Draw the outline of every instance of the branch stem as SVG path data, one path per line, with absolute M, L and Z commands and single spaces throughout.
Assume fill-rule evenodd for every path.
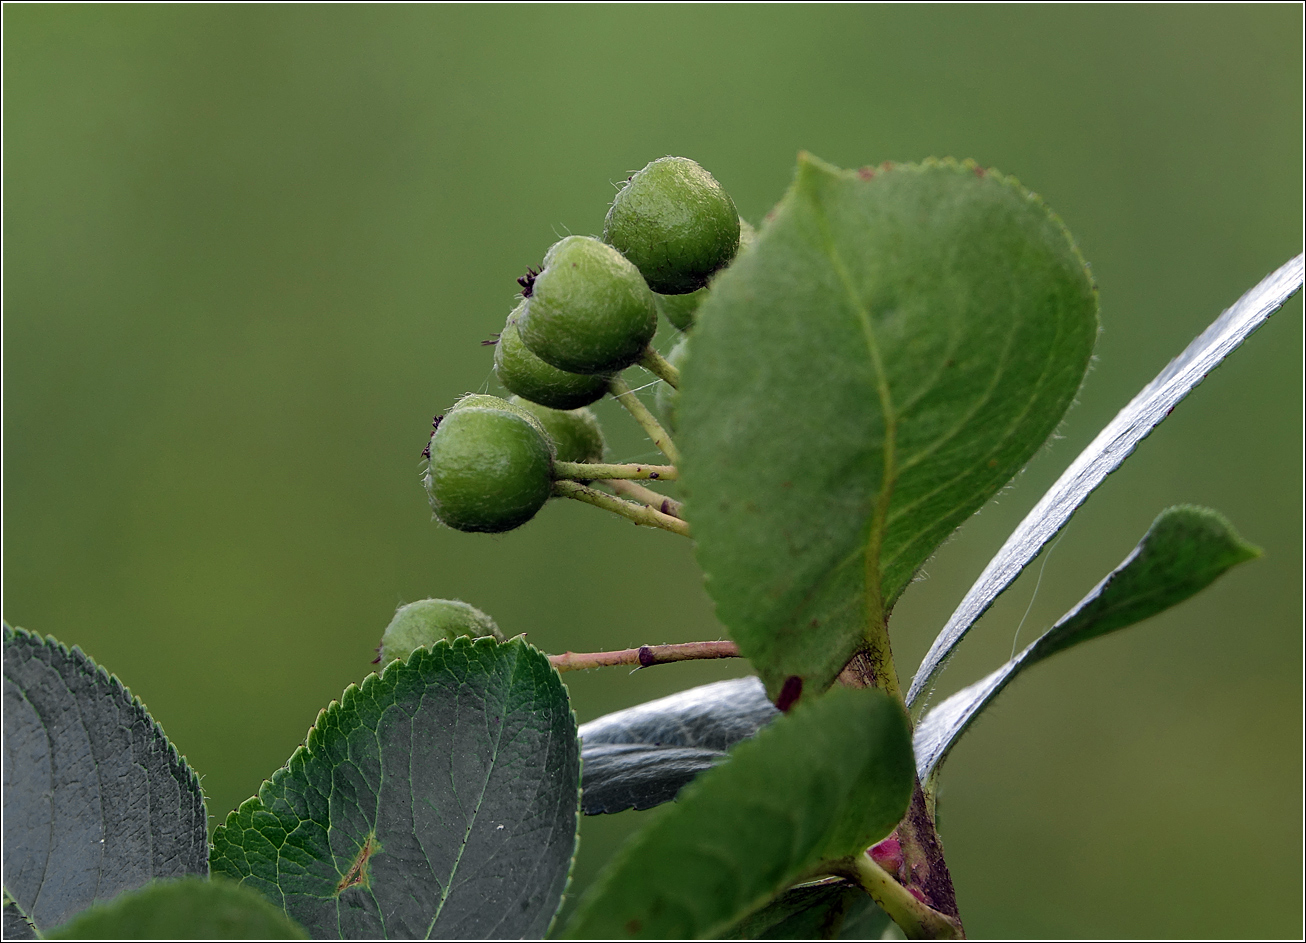
M 674 389 L 679 390 L 680 386 L 680 371 L 654 349 L 650 344 L 645 350 L 639 362 L 644 368 L 666 382 Z
M 609 391 L 641 426 L 657 448 L 675 465 L 680 464 L 680 455 L 670 437 L 657 420 L 638 398 L 627 383 L 621 377 L 613 377 L 609 382 Z
M 867 855 L 861 853 L 847 862 L 848 870 L 842 873 L 859 884 L 894 921 L 910 939 L 963 939 L 964 935 L 961 927 L 955 920 L 933 909 L 914 895 Z
M 678 476 L 675 466 L 663 465 L 633 464 L 610 464 L 555 461 L 554 466 L 555 478 L 582 481 L 609 479 L 638 479 L 676 481 Z
M 628 480 L 615 479 L 602 482 L 620 494 L 658 510 L 663 513 L 683 520 L 684 516 L 682 503 L 653 490 Z
M 572 498 L 615 513 L 631 521 L 637 525 L 657 527 L 686 537 L 690 536 L 689 526 L 685 521 L 648 506 L 636 504 L 573 481 L 557 480 L 554 484 L 553 491 L 556 496 Z
M 562 654 L 548 656 L 550 662 L 559 672 L 585 669 L 629 665 L 644 667 L 680 661 L 740 657 L 737 645 L 731 641 L 703 641 L 649 646 L 611 652 L 581 653 L 566 652 Z

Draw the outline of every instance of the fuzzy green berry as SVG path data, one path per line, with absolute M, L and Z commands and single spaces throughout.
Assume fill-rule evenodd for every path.
M 739 218 L 733 201 L 717 181 L 695 161 L 679 157 L 667 157 L 654 161 L 634 175 L 616 196 L 605 220 L 604 239 L 633 262 L 654 291 L 664 294 L 687 294 L 705 286 L 712 274 L 732 261 L 740 242 Z
M 655 397 L 655 410 L 663 425 L 671 432 L 675 432 L 679 391 L 665 382 L 659 382 L 657 386 Z M 684 337 L 679 340 L 667 355 L 666 359 L 670 364 L 678 369 L 682 367 L 687 349 L 688 338 Z
M 552 409 L 514 396 L 510 401 L 534 414 L 544 427 L 554 446 L 556 460 L 577 463 L 587 462 L 602 462 L 605 450 L 605 441 L 597 418 L 592 411 L 586 408 L 567 410 Z
M 426 599 L 400 606 L 384 631 L 376 663 L 387 664 L 395 659 L 406 660 L 416 648 L 463 636 L 474 638 L 490 636 L 501 642 L 506 640 L 491 616 L 460 600 Z
M 525 311 L 526 303 L 524 300 L 510 315 L 495 345 L 494 370 L 499 381 L 505 388 L 526 400 L 557 410 L 569 410 L 587 406 L 602 397 L 607 391 L 608 377 L 603 375 L 587 375 L 567 372 L 547 364 L 532 352 L 522 341 L 517 325 L 518 320 Z
M 652 293 L 638 270 L 615 249 L 589 236 L 568 236 L 554 245 L 545 256 L 542 270 L 533 276 L 523 292 L 528 304 L 516 324 L 526 346 L 546 363 L 566 372 L 586 374 L 614 374 L 638 361 L 657 329 L 657 311 Z
M 497 533 L 510 530 L 530 520 L 546 502 L 552 493 L 552 445 L 539 420 L 523 408 L 493 396 L 475 395 L 462 398 L 438 423 L 428 445 L 429 462 L 423 479 L 435 517 L 448 526 L 461 531 Z

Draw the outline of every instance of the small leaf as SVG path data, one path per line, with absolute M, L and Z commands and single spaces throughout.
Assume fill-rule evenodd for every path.
M 688 938 L 717 936 L 823 863 L 857 854 L 892 830 L 906 810 L 914 782 L 909 727 L 903 709 L 882 691 L 841 687 L 806 701 L 735 748 L 729 761 L 705 773 L 625 844 L 586 894 L 565 930 L 568 936 L 607 938 L 647 937 Z
M 1174 408 L 1198 384 L 1270 316 L 1303 286 L 1303 257 L 1299 254 L 1253 287 L 1218 318 L 1126 405 L 1080 454 L 1026 516 L 984 570 L 933 643 L 915 674 L 906 700 L 910 707 L 916 704 L 967 632 L 1100 484 Z
M 98 900 L 105 900 L 157 878 L 207 874 L 207 818 L 199 781 L 137 697 L 78 649 L 4 625 L 4 828 L 3 861 L 5 890 L 39 929 L 58 925 Z
M 1199 592 L 1232 566 L 1259 556 L 1261 551 L 1241 539 L 1226 520 L 1215 511 L 1191 506 L 1176 506 L 1161 513 L 1129 556 L 1056 624 L 1003 667 L 944 701 L 928 714 L 915 730 L 914 742 L 919 776 L 923 782 L 939 768 L 955 742 L 979 713 L 1024 669 L 1058 652 L 1149 618 Z
M 722 935 L 724 939 L 878 939 L 891 922 L 888 917 L 863 890 L 841 879 L 829 879 L 821 882 L 792 888 L 771 903 L 747 917 Z
M 259 890 L 317 938 L 539 937 L 544 934 L 562 899 L 574 853 L 578 822 L 579 744 L 565 689 L 546 657 L 518 638 L 500 645 L 491 638 L 460 638 L 421 649 L 349 689 L 320 714 L 306 741 L 282 768 L 214 832 L 212 869 Z
M 1080 386 L 1097 332 L 1097 299 L 1086 268 L 1061 222 L 1015 180 L 966 164 L 931 162 L 864 174 L 841 171 L 803 155 L 793 184 L 753 247 L 716 280 L 688 344 L 678 416 L 687 515 L 718 614 L 775 698 L 787 678 L 797 676 L 811 692 L 828 686 L 870 633 L 879 633 L 895 601 L 919 567 L 948 535 L 1021 469 L 1054 429 Z
M 604 716 L 581 726 L 584 814 L 617 813 L 629 808 L 644 810 L 674 799 L 681 788 L 700 773 L 725 759 L 728 750 L 778 716 L 758 678 L 752 677 L 707 684 Z
M 305 931 L 257 892 L 220 878 L 209 880 L 188 878 L 177 880 L 156 882 L 86 910 L 69 922 L 46 933 L 47 939 L 308 939 Z

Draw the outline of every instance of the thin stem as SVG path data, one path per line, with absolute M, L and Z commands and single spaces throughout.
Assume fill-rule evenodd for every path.
M 961 927 L 955 920 L 935 910 L 914 895 L 867 855 L 861 853 L 848 861 L 848 870 L 843 874 L 856 881 L 898 925 L 910 939 L 963 939 L 964 935 Z
M 559 480 L 554 482 L 553 491 L 555 495 L 579 500 L 613 512 L 628 519 L 637 525 L 658 527 L 686 537 L 690 536 L 689 526 L 685 521 L 661 512 L 653 508 L 633 503 L 572 481 Z
M 619 377 L 613 377 L 609 382 L 609 391 L 627 410 L 645 431 L 658 449 L 676 466 L 680 463 L 679 453 L 668 434 L 638 398 L 624 380 Z
M 639 479 L 675 481 L 678 476 L 677 469 L 673 466 L 664 465 L 583 463 L 555 461 L 554 466 L 555 478 L 585 481 L 608 479 Z
M 647 505 L 673 517 L 684 519 L 682 503 L 631 481 L 617 479 L 603 482 L 618 493 Z
M 669 384 L 673 389 L 680 390 L 680 371 L 649 345 L 645 350 L 639 362 L 643 367 Z
M 586 653 L 574 653 L 569 651 L 563 654 L 548 656 L 550 662 L 559 672 L 594 668 L 629 665 L 644 667 L 680 661 L 740 657 L 737 645 L 731 641 L 703 641 L 649 646 L 610 652 Z

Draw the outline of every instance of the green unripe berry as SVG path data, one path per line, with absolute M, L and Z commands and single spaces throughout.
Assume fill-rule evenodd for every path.
M 602 462 L 605 450 L 605 441 L 597 418 L 592 411 L 586 408 L 563 411 L 514 397 L 509 401 L 529 411 L 538 418 L 552 442 L 557 460 L 569 462 Z
M 655 409 L 660 420 L 667 430 L 674 433 L 676 425 L 676 412 L 678 404 L 679 391 L 665 382 L 659 382 L 657 386 L 655 397 Z M 679 340 L 668 354 L 666 358 L 669 363 L 677 369 L 681 369 L 687 350 L 688 337 Z
M 739 218 L 733 201 L 717 181 L 695 161 L 679 157 L 667 157 L 654 161 L 635 174 L 616 196 L 605 220 L 604 239 L 633 262 L 654 291 L 664 294 L 684 294 L 704 287 L 712 274 L 732 261 L 740 242 Z
M 602 397 L 607 390 L 608 377 L 603 375 L 584 375 L 561 370 L 546 363 L 533 353 L 522 340 L 516 323 L 525 311 L 526 304 L 524 300 L 511 314 L 495 346 L 494 369 L 499 382 L 506 388 L 524 399 L 557 410 L 570 410 L 586 406 Z
M 693 325 L 697 310 L 708 293 L 709 289 L 705 287 L 689 293 L 674 295 L 654 294 L 659 309 L 669 322 L 681 332 L 687 332 Z
M 552 445 L 538 419 L 520 407 L 493 396 L 475 395 L 462 398 L 439 422 L 428 444 L 429 460 L 424 482 L 434 515 L 445 525 L 461 531 L 497 533 L 510 530 L 530 520 L 546 502 L 552 493 Z
M 566 372 L 586 374 L 612 374 L 637 362 L 657 329 L 657 312 L 653 295 L 637 268 L 613 248 L 591 237 L 570 235 L 554 245 L 545 256 L 542 269 L 523 294 L 529 292 L 525 312 L 518 318 L 517 327 L 526 346 L 546 363 Z
M 384 665 L 396 659 L 405 660 L 418 648 L 462 636 L 477 638 L 489 636 L 502 643 L 505 638 L 492 618 L 480 610 L 460 600 L 426 599 L 400 606 L 385 630 L 381 642 L 377 663 Z

